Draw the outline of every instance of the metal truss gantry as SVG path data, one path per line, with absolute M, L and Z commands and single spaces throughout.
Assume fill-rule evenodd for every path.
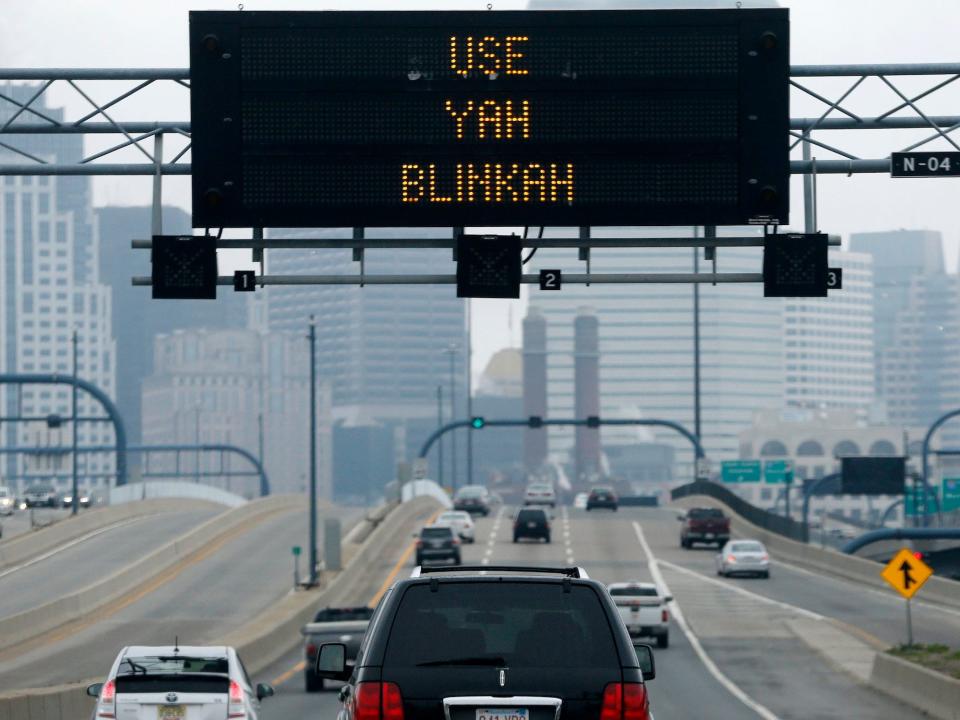
M 191 122 L 122 120 L 115 117 L 124 102 L 154 87 L 172 84 L 189 93 L 190 69 L 176 68 L 76 69 L 23 69 L 0 69 L 0 81 L 37 83 L 28 100 L 19 101 L 0 90 L 0 114 L 11 113 L 0 127 L 0 147 L 23 162 L 0 162 L 0 175 L 107 176 L 152 176 L 152 235 L 162 234 L 161 210 L 163 177 L 192 174 L 189 161 Z M 960 94 L 947 100 L 958 109 L 949 115 L 926 113 L 920 103 L 960 89 L 960 63 L 925 63 L 919 64 L 793 65 L 790 82 L 796 96 L 814 100 L 824 107 L 818 116 L 791 118 L 787 142 L 802 155 L 790 162 L 790 173 L 804 176 L 804 231 L 816 232 L 816 177 L 820 174 L 890 173 L 891 156 L 865 159 L 823 136 L 842 131 L 884 130 L 889 131 L 928 130 L 929 135 L 891 148 L 891 152 L 945 148 L 960 151 L 955 132 L 960 126 Z M 578 239 L 544 238 L 523 240 L 526 247 L 576 247 L 586 265 L 586 273 L 564 276 L 566 283 L 761 283 L 761 273 L 717 273 L 716 247 L 762 246 L 762 237 L 717 237 L 715 232 L 704 238 L 604 238 L 591 236 L 590 229 L 582 227 Z M 456 283 L 454 275 L 366 275 L 363 268 L 365 250 L 389 247 L 437 247 L 455 249 L 455 239 L 414 238 L 386 241 L 365 238 L 364 228 L 355 228 L 351 240 L 316 239 L 282 240 L 264 239 L 265 229 L 252 227 L 252 238 L 217 240 L 217 248 L 251 248 L 255 261 L 262 261 L 264 248 L 351 248 L 360 267 L 360 274 L 329 276 L 274 276 L 259 274 L 256 285 Z M 713 261 L 712 272 L 688 274 L 596 274 L 590 272 L 590 248 L 625 247 L 705 247 Z M 108 135 L 113 145 L 71 162 L 49 162 L 16 146 L 16 135 Z M 74 120 L 58 120 L 34 106 L 55 85 L 65 85 L 91 107 L 89 111 Z M 857 113 L 854 103 L 862 98 L 862 89 L 872 83 L 881 85 L 890 96 L 890 106 L 878 114 Z M 106 102 L 93 99 L 93 91 L 80 83 L 123 85 Z M 834 84 L 846 79 L 842 92 L 818 87 L 821 83 Z M 142 155 L 146 162 L 117 161 L 132 152 Z M 918 81 L 931 83 L 922 91 L 904 89 Z M 134 248 L 150 248 L 149 240 L 135 240 Z M 149 278 L 134 278 L 134 285 L 149 285 Z M 524 283 L 539 282 L 536 275 L 524 275 Z M 234 279 L 221 276 L 218 284 L 231 285 Z M 815 151 L 827 153 L 827 157 L 816 158 Z

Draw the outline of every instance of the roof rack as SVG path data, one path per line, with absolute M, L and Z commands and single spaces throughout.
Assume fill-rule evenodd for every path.
M 415 578 L 427 574 L 473 572 L 514 572 L 529 573 L 558 574 L 577 579 L 590 579 L 584 568 L 578 566 L 572 567 L 517 566 L 507 565 L 460 565 L 458 566 L 417 566 L 412 572 L 410 577 Z

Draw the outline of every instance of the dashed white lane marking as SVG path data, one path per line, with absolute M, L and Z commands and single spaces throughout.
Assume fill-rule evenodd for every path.
M 780 720 L 778 716 L 767 708 L 750 697 L 721 671 L 706 653 L 699 641 L 688 625 L 678 603 L 674 600 L 671 604 L 674 618 L 694 650 L 710 674 L 734 696 L 747 707 L 765 720 Z M 639 522 L 633 521 L 633 526 L 639 542 L 647 559 L 650 573 L 655 583 L 659 585 L 665 594 L 672 595 L 670 590 L 661 573 L 658 560 L 654 556 L 646 540 Z
M 825 619 L 822 615 L 788 603 L 776 600 L 760 594 L 752 592 L 728 582 L 717 579 L 665 560 L 658 560 L 659 564 L 670 568 L 675 571 L 694 577 L 701 581 L 721 587 L 749 598 L 799 614 L 809 619 L 821 621 Z
M 565 505 L 561 511 L 562 534 L 565 548 L 565 561 L 567 565 L 572 566 L 576 563 L 573 553 L 568 509 Z
M 43 561 L 88 540 L 105 533 L 144 519 L 144 517 L 137 517 L 117 522 L 100 528 L 59 546 L 20 565 L 9 568 L 0 573 L 0 578 L 2 578 L 29 567 Z
M 496 538 L 500 527 L 505 508 L 501 505 L 496 514 L 489 535 L 486 549 L 480 563 L 482 565 L 489 565 L 491 561 L 492 556 L 496 542 Z M 486 574 L 485 572 L 480 574 Z

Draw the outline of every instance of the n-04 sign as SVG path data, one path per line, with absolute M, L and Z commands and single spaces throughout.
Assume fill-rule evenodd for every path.
M 913 152 L 891 153 L 891 177 L 929 177 L 960 176 L 960 152 Z

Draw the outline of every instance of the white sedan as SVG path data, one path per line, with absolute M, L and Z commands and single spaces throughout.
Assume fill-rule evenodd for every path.
M 715 558 L 717 575 L 729 577 L 735 574 L 752 575 L 757 575 L 769 579 L 770 571 L 769 555 L 765 547 L 761 542 L 754 540 L 731 540 L 726 543 Z
M 453 530 L 463 541 L 471 544 L 475 542 L 475 526 L 470 514 L 465 511 L 446 511 L 440 515 L 434 523 L 435 526 L 444 526 L 451 527 Z

